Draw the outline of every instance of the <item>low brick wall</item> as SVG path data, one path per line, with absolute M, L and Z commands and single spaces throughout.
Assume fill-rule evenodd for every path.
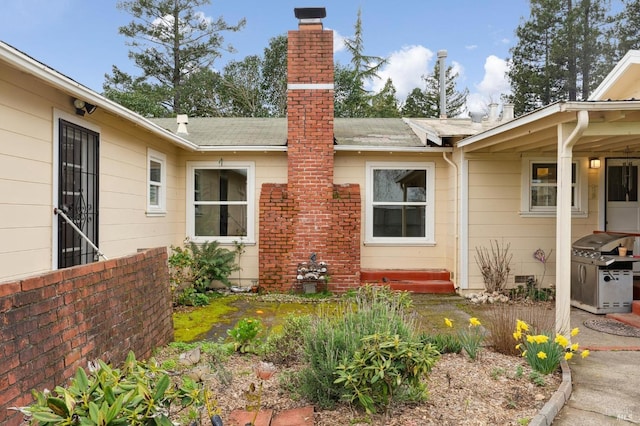
M 118 366 L 131 350 L 140 359 L 147 359 L 155 348 L 166 344 L 173 339 L 172 309 L 168 273 L 166 248 L 155 248 L 126 257 L 64 269 L 25 279 L 0 284 L 0 425 L 18 425 L 22 419 L 22 414 L 7 408 L 27 405 L 32 402 L 31 389 L 52 389 L 73 376 L 78 367 L 86 368 L 88 361 L 99 358 Z

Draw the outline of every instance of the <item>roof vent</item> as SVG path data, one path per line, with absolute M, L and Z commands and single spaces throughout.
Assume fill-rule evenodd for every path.
M 188 120 L 188 115 L 184 114 L 178 114 L 176 118 L 177 120 L 178 128 L 176 133 L 181 134 L 188 134 L 187 128 Z
M 514 104 L 512 103 L 504 103 L 503 108 L 502 121 L 509 121 L 514 119 Z
M 489 104 L 489 116 L 488 118 L 489 122 L 496 122 L 498 119 L 498 104 L 494 103 Z

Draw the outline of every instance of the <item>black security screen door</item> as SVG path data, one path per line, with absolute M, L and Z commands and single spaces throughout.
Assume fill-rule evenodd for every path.
M 58 206 L 81 231 L 96 245 L 98 244 L 98 179 L 99 135 L 94 132 L 60 119 L 59 132 L 59 167 L 58 190 Z M 58 214 L 58 267 L 62 268 L 94 262 L 98 259 L 98 254 L 85 239 L 64 220 L 62 216 Z

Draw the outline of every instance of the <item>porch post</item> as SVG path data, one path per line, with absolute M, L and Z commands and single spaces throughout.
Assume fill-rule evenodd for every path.
M 557 189 L 556 238 L 556 316 L 555 321 L 556 333 L 568 336 L 571 328 L 570 320 L 571 276 L 571 244 L 572 224 L 571 211 L 572 189 L 572 151 L 573 147 L 588 125 L 588 111 L 578 111 L 577 124 L 571 132 L 570 124 L 562 124 L 558 126 Z

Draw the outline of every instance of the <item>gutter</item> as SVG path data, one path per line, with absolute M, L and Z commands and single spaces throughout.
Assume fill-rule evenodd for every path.
M 453 152 L 453 147 L 440 148 L 434 147 L 404 147 L 382 146 L 366 146 L 344 145 L 334 145 L 334 151 L 357 152 L 365 151 L 368 152 L 396 152 L 419 153 L 436 153 Z
M 20 71 L 31 75 L 45 82 L 51 86 L 74 97 L 97 106 L 112 114 L 126 119 L 138 126 L 189 151 L 197 151 L 197 145 L 162 128 L 151 122 L 140 115 L 112 101 L 53 69 L 48 67 L 5 43 L 0 42 L 0 59 Z

